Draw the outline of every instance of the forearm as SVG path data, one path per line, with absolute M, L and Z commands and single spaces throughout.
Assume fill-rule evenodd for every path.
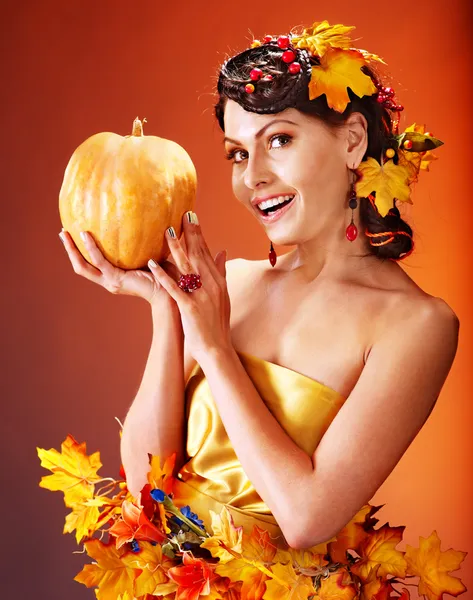
M 314 478 L 314 466 L 311 459 L 287 434 L 266 406 L 240 361 L 236 352 L 232 350 L 209 354 L 201 364 L 229 438 L 246 474 L 273 514 L 289 542 L 298 537 L 296 521 L 307 499 L 300 495 L 300 490 L 307 489 L 307 484 Z
M 184 391 L 183 338 L 179 315 L 177 311 L 170 316 L 169 311 L 164 311 L 158 306 L 152 306 L 153 334 L 152 342 L 143 377 L 138 391 L 125 419 L 121 441 L 121 456 L 130 491 L 136 497 L 146 481 L 146 474 L 149 469 L 148 454 L 159 455 L 162 460 L 176 451 L 176 468 L 180 466 L 184 459 Z

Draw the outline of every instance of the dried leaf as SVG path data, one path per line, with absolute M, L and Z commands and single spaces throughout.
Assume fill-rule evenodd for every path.
M 409 172 L 407 168 L 403 166 L 395 165 L 392 160 L 388 160 L 382 165 L 372 157 L 361 162 L 357 170 L 360 177 L 354 186 L 359 197 L 367 197 L 374 192 L 376 192 L 376 205 L 380 214 L 384 217 L 393 205 L 394 199 L 412 204 L 410 197 L 410 190 L 408 184 L 409 176 Z
M 222 546 L 222 542 L 228 548 L 239 554 L 242 552 L 242 545 L 243 527 L 235 527 L 233 519 L 228 509 L 224 505 L 220 515 L 209 509 L 212 520 L 211 525 L 214 535 L 206 539 L 200 546 L 207 549 L 211 552 L 213 557 L 219 557 L 219 564 L 223 564 L 234 559 L 234 555 L 229 552 Z
M 328 106 L 341 113 L 345 110 L 350 101 L 347 88 L 360 97 L 376 93 L 377 89 L 370 77 L 360 70 L 366 63 L 362 54 L 355 50 L 344 50 L 335 48 L 327 51 L 320 60 L 320 66 L 313 65 L 311 79 L 309 83 L 309 96 L 311 100 L 325 94 Z
M 441 542 L 435 529 L 428 539 L 420 536 L 419 549 L 406 545 L 405 557 L 407 561 L 408 574 L 419 576 L 419 594 L 427 596 L 428 600 L 441 600 L 444 594 L 450 594 L 455 597 L 467 590 L 460 579 L 449 575 L 450 571 L 456 571 L 468 553 L 451 549 L 441 552 L 440 548 Z
M 291 564 L 283 565 L 279 563 L 272 565 L 271 569 L 275 576 L 273 579 L 269 579 L 266 583 L 266 591 L 263 596 L 264 600 L 305 600 L 311 595 L 315 593 L 315 590 L 311 578 L 303 575 L 297 575 Z
M 402 536 L 405 526 L 395 527 L 390 527 L 387 523 L 380 528 L 370 533 L 360 544 L 357 551 L 361 558 L 356 564 L 351 567 L 351 571 L 357 575 L 363 580 L 367 579 L 373 567 L 379 566 L 377 573 L 377 577 L 385 577 L 391 575 L 398 577 L 405 577 L 407 564 L 403 552 L 395 549 L 395 546 L 402 541 Z
M 80 444 L 69 434 L 61 445 L 61 453 L 54 449 L 48 450 L 37 448 L 37 452 L 43 467 L 52 471 L 53 475 L 43 476 L 38 486 L 54 491 L 63 491 L 66 506 L 72 508 L 76 504 L 91 497 L 91 493 L 94 489 L 94 483 L 101 479 L 97 474 L 98 469 L 102 466 L 100 459 L 100 453 L 96 452 L 88 457 L 86 453 L 86 443 Z
M 96 595 L 99 600 L 116 600 L 118 595 L 128 593 L 133 597 L 133 583 L 136 576 L 139 572 L 127 566 L 122 560 L 124 553 L 117 550 L 113 543 L 105 544 L 96 538 L 83 543 L 88 555 L 97 562 L 85 565 L 81 572 L 76 575 L 74 580 L 84 584 L 87 588 L 99 586 Z

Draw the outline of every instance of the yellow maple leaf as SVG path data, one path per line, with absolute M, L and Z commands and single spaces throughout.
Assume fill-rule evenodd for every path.
M 367 197 L 374 192 L 376 192 L 376 205 L 380 215 L 385 216 L 393 204 L 394 199 L 412 204 L 410 197 L 410 190 L 408 185 L 409 175 L 409 171 L 405 166 L 395 165 L 392 160 L 388 160 L 382 166 L 378 161 L 370 157 L 358 165 L 357 172 L 360 176 L 355 185 L 356 192 L 359 197 Z
M 315 590 L 311 578 L 304 575 L 297 575 L 292 565 L 288 564 L 284 565 L 277 563 L 270 568 L 276 577 L 273 579 L 269 579 L 266 583 L 266 591 L 263 596 L 264 600 L 305 600 L 310 595 L 314 594 Z
M 311 100 L 325 94 L 328 106 L 333 109 L 342 113 L 350 101 L 347 88 L 360 97 L 376 93 L 377 89 L 370 77 L 360 70 L 366 63 L 362 54 L 355 50 L 347 50 L 332 48 L 326 52 L 320 60 L 320 65 L 313 65 L 311 79 L 309 83 L 309 96 Z
M 90 537 L 96 529 L 96 525 L 99 518 L 99 509 L 95 505 L 89 506 L 82 503 L 77 503 L 72 506 L 72 512 L 66 516 L 63 533 L 71 533 L 76 529 L 76 540 L 78 544 L 85 537 Z M 94 491 L 90 490 L 88 493 L 92 496 Z
M 435 529 L 427 539 L 420 536 L 419 549 L 406 545 L 405 557 L 407 561 L 408 574 L 418 576 L 420 580 L 418 586 L 419 594 L 424 595 L 430 600 L 441 600 L 445 593 L 456 597 L 467 590 L 459 578 L 451 576 L 448 572 L 457 570 L 468 553 L 452 549 L 442 552 L 440 548 L 441 542 Z
M 396 577 L 405 577 L 407 564 L 403 552 L 395 549 L 395 546 L 402 541 L 402 536 L 405 526 L 391 527 L 387 524 L 380 528 L 370 533 L 358 546 L 357 551 L 361 558 L 355 565 L 353 565 L 351 570 L 362 579 L 367 579 L 373 567 L 379 566 L 377 573 L 377 577 L 385 577 L 388 575 L 392 575 Z
M 300 36 L 294 35 L 291 39 L 291 43 L 296 47 L 302 49 L 308 49 L 311 54 L 322 56 L 330 47 L 343 48 L 349 48 L 352 42 L 349 36 L 345 35 L 356 28 L 353 26 L 346 26 L 338 24 L 332 26 L 325 20 L 321 22 L 315 22 L 310 28 L 306 28 Z
M 158 545 L 154 546 L 148 542 L 142 541 L 139 543 L 140 549 L 140 553 L 127 553 L 121 559 L 124 564 L 133 569 L 141 569 L 142 571 L 136 579 L 134 583 L 134 592 L 136 596 L 141 596 L 147 594 L 156 595 L 156 590 L 159 585 L 159 595 L 163 595 L 163 589 L 168 593 L 177 590 L 177 584 L 169 581 L 169 577 L 166 574 L 165 569 L 175 566 L 173 561 L 172 561 L 162 553 L 162 548 Z M 171 584 L 163 588 L 162 584 Z
M 349 574 L 346 570 L 342 569 L 330 574 L 328 577 L 321 579 L 321 586 L 313 597 L 313 600 L 353 600 L 358 597 L 358 592 Z
M 282 564 L 291 564 L 300 574 L 310 576 L 315 576 L 323 572 L 323 568 L 330 563 L 324 557 L 327 551 L 326 549 L 320 553 L 313 550 L 318 547 L 317 546 L 310 549 L 295 549 L 290 547 L 286 550 L 278 549 L 274 557 L 274 562 Z
M 271 542 L 268 532 L 254 525 L 251 535 L 243 534 L 243 543 L 242 558 L 237 558 L 222 565 L 217 565 L 216 569 L 216 573 L 223 577 L 227 577 L 234 582 L 242 581 L 241 596 L 241 600 L 261 600 L 266 588 L 265 583 L 272 575 L 265 565 L 273 562 L 277 549 Z
M 89 587 L 98 587 L 96 594 L 98 600 L 115 600 L 119 594 L 125 594 L 127 591 L 133 598 L 133 582 L 139 571 L 129 567 L 123 562 L 122 558 L 125 552 L 116 549 L 115 544 L 111 540 L 107 545 L 96 539 L 85 541 L 84 546 L 88 555 L 97 562 L 90 564 L 86 564 L 82 570 L 73 579 Z
M 211 525 L 214 535 L 206 539 L 200 546 L 207 549 L 211 552 L 213 557 L 218 557 L 220 565 L 234 559 L 234 555 L 229 552 L 222 546 L 222 542 L 228 548 L 239 554 L 242 552 L 242 545 L 243 527 L 235 527 L 233 519 L 228 509 L 224 505 L 220 515 L 209 509 L 212 520 Z
M 80 444 L 69 434 L 61 445 L 61 454 L 55 449 L 46 450 L 38 447 L 37 452 L 41 462 L 41 466 L 52 471 L 53 475 L 43 476 L 38 486 L 53 491 L 63 491 L 66 506 L 71 508 L 75 504 L 90 497 L 90 493 L 94 491 L 94 483 L 102 480 L 96 473 L 102 465 L 100 461 L 100 453 L 96 452 L 88 457 L 85 442 Z

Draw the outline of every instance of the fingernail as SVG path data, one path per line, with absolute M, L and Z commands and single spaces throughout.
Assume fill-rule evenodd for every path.
M 192 213 L 193 215 L 192 211 L 187 211 L 186 214 L 186 218 L 187 216 L 188 223 L 192 223 L 193 222 L 192 219 Z
M 61 240 L 63 244 L 65 244 L 65 240 L 64 236 L 62 232 L 61 232 L 57 235 L 59 235 L 60 239 Z
M 192 222 L 197 225 L 199 225 L 199 222 L 197 216 L 195 212 L 192 212 Z
M 81 233 L 80 231 L 80 235 L 82 239 L 84 242 L 87 241 L 87 237 L 86 232 L 82 231 Z
M 176 239 L 176 237 L 177 237 L 174 229 L 172 226 L 168 228 L 167 231 L 168 234 L 171 238 Z
M 157 263 L 152 259 L 151 258 L 148 262 L 149 265 L 153 267 L 157 267 Z

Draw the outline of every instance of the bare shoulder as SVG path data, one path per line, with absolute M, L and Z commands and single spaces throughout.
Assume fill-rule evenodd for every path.
M 415 371 L 421 377 L 423 371 L 429 371 L 434 374 L 434 379 L 438 377 L 440 388 L 447 375 L 457 352 L 459 333 L 459 318 L 446 301 L 439 297 L 432 296 L 424 293 L 403 294 L 397 303 L 397 310 L 390 312 L 389 326 L 385 328 L 383 333 L 370 350 L 370 354 L 379 357 L 383 356 L 395 364 L 397 360 L 404 361 L 409 357 L 409 367 L 414 375 Z

